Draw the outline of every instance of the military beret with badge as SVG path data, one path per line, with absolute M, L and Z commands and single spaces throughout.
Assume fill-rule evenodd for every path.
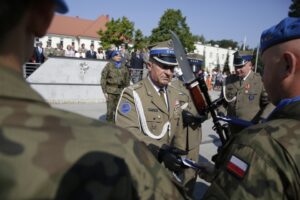
M 281 21 L 276 25 L 271 27 L 263 32 L 261 35 L 260 45 L 260 49 L 261 53 L 262 53 L 267 49 L 271 47 L 280 43 L 295 39 L 299 39 L 300 37 L 300 18 L 292 17 L 287 17 Z

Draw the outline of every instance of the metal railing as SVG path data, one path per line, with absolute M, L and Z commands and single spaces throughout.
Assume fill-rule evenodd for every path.
M 129 68 L 130 75 L 131 81 L 134 84 L 139 81 L 143 79 L 146 75 L 147 77 L 148 70 L 146 69 L 137 69 Z
M 25 63 L 23 66 L 23 74 L 24 78 L 28 78 L 39 66 L 40 68 L 41 63 L 36 63 L 28 62 L 29 63 Z

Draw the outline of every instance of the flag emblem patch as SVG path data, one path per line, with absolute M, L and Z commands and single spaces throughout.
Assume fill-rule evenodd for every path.
M 232 155 L 229 161 L 228 162 L 226 167 L 228 171 L 240 178 L 242 178 L 244 177 L 249 166 L 247 163 L 237 157 L 233 155 Z

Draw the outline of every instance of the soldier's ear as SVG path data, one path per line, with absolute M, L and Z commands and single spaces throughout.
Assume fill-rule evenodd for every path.
M 152 68 L 153 67 L 153 63 L 149 62 L 146 62 L 147 68 L 150 72 Z
M 291 74 L 295 73 L 296 67 L 296 59 L 295 55 L 289 52 L 285 52 L 283 55 L 285 63 L 285 72 L 287 76 Z

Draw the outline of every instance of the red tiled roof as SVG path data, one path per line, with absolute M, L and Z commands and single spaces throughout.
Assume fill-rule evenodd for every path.
M 106 26 L 105 25 L 109 20 L 109 16 L 107 15 L 103 15 L 99 17 L 95 20 L 82 19 L 78 17 L 74 17 L 61 15 L 55 15 L 53 20 L 47 32 L 47 34 L 63 35 L 69 36 L 80 37 L 86 37 L 99 38 L 99 36 L 97 33 L 100 29 L 104 31 L 106 30 Z

